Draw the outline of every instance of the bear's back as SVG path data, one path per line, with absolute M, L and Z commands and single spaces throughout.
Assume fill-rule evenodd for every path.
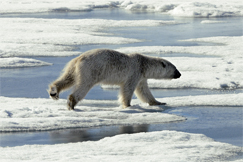
M 134 72 L 137 76 L 140 72 L 138 62 L 136 57 L 134 54 L 130 55 L 124 54 L 113 50 L 105 49 L 97 49 L 89 51 L 88 51 L 82 54 L 80 57 L 81 64 L 82 64 L 80 68 L 85 68 L 85 71 L 90 71 L 94 77 L 98 80 L 102 80 L 101 82 L 109 84 L 114 84 L 124 82 L 128 78 L 132 76 L 134 76 Z
M 102 66 L 100 65 L 107 66 L 112 66 L 110 67 L 117 66 L 121 66 L 130 63 L 130 59 L 129 55 L 124 54 L 117 51 L 106 49 L 95 49 L 86 52 L 80 55 L 79 58 L 81 62 L 85 62 L 89 64 L 93 64 L 96 66 Z

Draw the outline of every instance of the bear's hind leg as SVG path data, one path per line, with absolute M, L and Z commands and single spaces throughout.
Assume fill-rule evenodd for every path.
M 69 95 L 67 103 L 68 110 L 74 110 L 74 108 L 77 103 L 73 96 L 74 95 Z
M 156 100 L 153 96 L 148 87 L 147 80 L 145 79 L 146 80 L 142 80 L 137 86 L 135 90 L 135 93 L 138 98 L 142 101 L 148 103 L 150 106 L 155 105 L 164 105 L 167 103 L 162 103 Z

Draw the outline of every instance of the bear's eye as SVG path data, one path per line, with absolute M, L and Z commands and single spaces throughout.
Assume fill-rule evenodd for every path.
M 166 66 L 162 61 L 161 63 L 164 68 L 166 67 Z

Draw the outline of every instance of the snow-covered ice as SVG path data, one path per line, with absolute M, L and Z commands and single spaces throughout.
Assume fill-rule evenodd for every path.
M 33 161 L 110 161 L 149 161 L 180 162 L 210 161 L 219 162 L 227 160 L 236 155 L 242 154 L 242 148 L 228 144 L 216 142 L 212 139 L 200 134 L 192 134 L 174 131 L 161 131 L 159 132 L 143 133 L 118 135 L 113 137 L 107 137 L 98 141 L 90 141 L 79 143 L 60 144 L 52 145 L 28 145 L 16 147 L 6 147 L 4 148 L 0 147 L 0 153 L 1 161 L 24 161 L 28 160 Z
M 118 20 L 94 19 L 80 19 L 76 20 L 56 19 L 48 19 L 26 18 L 1 18 L 0 20 L 1 24 L 5 24 L 0 27 L 0 38 L 1 36 L 0 45 L 0 67 L 14 67 L 13 64 L 6 65 L 7 61 L 10 63 L 10 59 L 4 59 L 7 57 L 40 56 L 70 56 L 80 54 L 80 52 L 76 50 L 78 45 L 97 44 L 123 44 L 139 42 L 144 41 L 130 38 L 116 37 L 106 33 L 104 30 L 108 30 L 108 28 L 121 27 L 148 26 L 169 25 L 173 25 L 178 24 L 181 22 L 172 21 L 150 20 L 138 20 L 134 21 L 124 20 L 116 21 Z M 11 61 L 14 62 L 16 59 Z M 16 67 L 18 67 L 17 63 Z
M 114 35 L 107 30 L 122 27 L 145 27 L 184 24 L 186 19 L 175 17 L 184 17 L 211 18 L 201 20 L 200 26 L 212 26 L 216 24 L 227 24 L 230 20 L 216 19 L 218 17 L 224 17 L 243 16 L 243 0 L 218 0 L 214 1 L 182 0 L 163 1 L 159 0 L 98 0 L 72 0 L 68 1 L 62 0 L 47 1 L 43 0 L 1 0 L 0 5 L 1 22 L 0 31 L 0 68 L 28 67 L 52 65 L 50 63 L 26 57 L 45 56 L 68 56 L 79 55 L 79 45 L 118 45 L 143 42 L 148 40 L 131 37 L 127 38 L 122 35 Z M 62 99 L 56 102 L 50 99 L 40 98 L 18 98 L 0 97 L 0 132 L 9 132 L 39 131 L 74 128 L 86 128 L 104 126 L 163 123 L 182 122 L 187 119 L 182 116 L 163 112 L 163 110 L 177 107 L 212 106 L 218 108 L 222 106 L 243 107 L 243 92 L 218 94 L 157 98 L 160 102 L 166 102 L 167 106 L 149 106 L 136 99 L 132 100 L 132 106 L 123 110 L 115 100 L 84 100 L 78 104 L 75 111 L 67 111 L 66 106 L 66 100 Z M 242 148 L 228 144 L 217 142 L 205 135 L 166 130 L 157 132 L 118 135 L 113 137 L 108 137 L 101 140 L 53 145 L 29 145 L 14 147 L 0 147 L 0 161 L 132 161 L 221 161 L 227 161 L 234 160 L 238 162 L 243 160 L 231 157 L 237 155 L 243 157 Z M 115 47 L 119 51 L 127 53 L 138 52 L 159 57 L 176 53 L 177 57 L 167 57 L 168 60 L 175 64 L 182 74 L 181 79 L 168 81 L 149 80 L 149 88 L 194 88 L 217 89 L 238 89 L 243 88 L 243 61 L 242 57 L 243 45 L 243 36 L 237 36 L 194 38 L 180 41 L 185 42 L 206 43 L 200 46 L 159 46 Z M 134 12 L 156 12 L 174 16 L 175 20 L 164 21 L 160 20 L 119 20 L 97 19 L 68 19 L 14 18 L 17 14 L 56 13 L 67 13 L 73 11 L 91 11 L 97 8 L 118 8 Z M 181 53 L 188 53 L 198 57 L 179 57 Z
M 98 141 L 91 141 L 65 144 L 45 145 L 28 145 L 12 147 L 0 147 L 0 153 L 1 161 L 24 161 L 28 160 L 33 161 L 114 161 L 163 161 L 167 162 L 198 161 L 227 161 L 243 154 L 241 147 L 215 141 L 212 139 L 201 134 L 196 134 L 174 131 L 164 131 L 155 132 L 117 135 L 113 137 L 107 137 Z M 47 130 L 71 128 L 82 128 L 108 125 L 120 125 L 143 124 L 159 123 L 178 122 L 185 121 L 184 117 L 171 114 L 163 113 L 163 110 L 171 107 L 184 106 L 212 105 L 216 106 L 223 105 L 243 106 L 242 98 L 243 94 L 225 95 L 186 96 L 180 97 L 174 97 L 159 99 L 164 102 L 167 102 L 168 106 L 148 106 L 145 104 L 141 104 L 139 100 L 134 99 L 130 108 L 124 109 L 118 106 L 117 101 L 111 100 L 85 100 L 80 103 L 75 111 L 68 111 L 65 106 L 66 100 L 62 99 L 55 101 L 48 99 L 34 98 L 36 99 L 0 97 L 1 108 L 0 115 L 1 131 L 26 131 Z
M 33 59 L 25 58 L 11 57 L 13 58 L 10 58 L 0 59 L 0 68 L 11 68 L 15 67 L 13 68 L 27 67 L 44 66 L 48 66 L 53 64 L 49 63 Z
M 146 124 L 157 123 L 163 123 L 183 121 L 186 119 L 180 116 L 164 113 L 162 111 L 171 107 L 190 106 L 243 106 L 243 100 L 242 102 L 243 93 L 238 94 L 216 95 L 187 96 L 162 98 L 158 99 L 159 101 L 168 103 L 166 106 L 149 106 L 136 99 L 132 100 L 132 106 L 123 110 L 115 100 L 84 100 L 79 103 L 75 111 L 67 111 L 66 106 L 66 100 L 62 99 L 58 101 L 54 101 L 50 99 L 38 99 L 16 98 L 0 97 L 1 104 L 0 119 L 1 124 L 0 129 L 1 132 L 12 131 L 28 131 L 47 130 L 71 128 L 85 128 L 98 126 L 121 125 Z
M 243 93 L 239 93 L 237 94 L 229 94 L 211 95 L 206 95 L 188 96 L 176 97 L 164 98 L 160 100 L 169 104 L 167 105 L 169 106 L 177 107 L 180 106 L 240 106 L 238 107 L 242 106 L 243 108 L 243 103 L 242 99 L 243 97 Z
M 133 21 L 125 20 L 90 19 L 78 19 L 74 20 L 60 19 L 48 19 L 26 18 L 1 18 L 0 20 L 3 25 L 0 28 L 0 34 L 1 38 L 0 43 L 0 57 L 27 56 L 67 56 L 80 54 L 80 52 L 76 51 L 77 45 L 100 44 L 122 44 L 139 42 L 144 41 L 136 39 L 119 37 L 115 37 L 105 32 L 108 28 L 123 27 L 148 26 L 169 25 L 174 25 L 180 23 L 175 21 L 147 20 L 137 20 Z
M 131 11 L 139 11 L 160 12 L 169 14 L 174 16 L 193 17 L 220 17 L 239 16 L 243 16 L 243 5 L 241 0 L 230 0 L 232 1 L 224 0 L 215 0 L 217 1 L 204 0 L 203 2 L 198 0 L 174 0 L 167 2 L 168 1 L 152 0 L 149 1 L 145 0 L 98 0 L 100 1 L 94 0 L 72 0 L 68 1 L 62 0 L 47 2 L 44 0 L 21 0 L 17 1 L 13 0 L 2 0 L 0 3 L 1 8 L 0 13 L 4 14 L 9 13 L 27 13 L 50 12 L 85 11 L 90 11 L 97 8 L 115 8 L 113 7 L 122 8 Z
M 181 40 L 179 41 L 196 42 L 202 42 L 215 43 L 215 45 L 199 46 L 146 46 L 132 47 L 128 47 L 120 48 L 119 51 L 127 53 L 139 52 L 149 54 L 155 54 L 176 53 L 189 53 L 207 56 L 214 56 L 230 58 L 234 59 L 239 57 L 241 56 L 243 47 L 239 45 L 241 45 L 243 41 L 243 36 L 237 36 L 233 37 L 227 36 L 224 36 L 220 37 L 214 37 L 198 38 L 185 40 Z
M 220 3 L 209 1 L 205 0 L 207 1 L 200 2 L 196 1 L 185 3 L 181 3 L 172 10 L 171 9 L 168 13 L 174 16 L 194 17 L 221 17 L 238 16 L 242 16 L 243 14 L 243 7 L 241 2 L 239 1 L 230 1 L 232 3 L 229 3 L 229 1 L 222 1 Z
M 243 78 L 242 74 L 243 70 L 243 61 L 242 57 L 243 45 L 243 39 L 242 35 L 237 37 L 210 37 L 184 40 L 182 41 L 199 42 L 205 42 L 214 43 L 217 45 L 209 46 L 211 45 L 205 46 L 150 46 L 128 47 L 117 49 L 122 52 L 129 53 L 138 52 L 150 55 L 157 56 L 161 54 L 184 53 L 188 53 L 200 55 L 205 56 L 216 56 L 211 58 L 205 57 L 204 58 L 198 57 L 171 57 L 165 58 L 175 64 L 179 70 L 182 74 L 181 78 L 178 80 L 165 81 L 161 80 L 149 80 L 149 86 L 152 88 L 195 88 L 218 89 L 230 89 L 243 88 Z M 108 88 L 107 86 L 104 88 Z
M 67 111 L 66 106 L 66 100 L 61 99 L 57 102 L 50 99 L 36 99 L 18 98 L 14 98 L 0 97 L 1 106 L 0 115 L 0 132 L 13 131 L 26 131 L 49 130 L 57 129 L 74 128 L 85 128 L 98 126 L 121 125 L 145 124 L 156 123 L 166 123 L 171 122 L 182 121 L 186 119 L 183 117 L 160 112 L 164 110 L 164 108 L 160 106 L 135 105 L 126 109 L 122 109 L 116 101 L 90 100 L 86 100 L 82 101 L 75 111 Z
M 209 24 L 222 23 L 227 23 L 227 21 L 223 21 L 209 20 L 204 20 L 200 22 L 203 24 Z

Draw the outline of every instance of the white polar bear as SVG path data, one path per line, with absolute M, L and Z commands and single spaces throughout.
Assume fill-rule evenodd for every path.
M 160 105 L 166 103 L 161 103 L 156 100 L 151 93 L 148 87 L 147 79 L 151 78 L 156 79 L 178 79 L 181 75 L 180 73 L 173 64 L 166 60 L 161 58 L 151 57 L 135 53 L 127 55 L 113 50 L 105 49 L 97 49 L 88 51 L 77 57 L 71 60 L 66 66 L 63 71 L 62 75 L 55 81 L 49 85 L 49 93 L 52 98 L 56 100 L 59 98 L 59 93 L 73 86 L 74 86 L 73 94 L 69 95 L 67 104 L 69 110 L 73 110 L 76 104 L 85 97 L 88 92 L 94 85 L 99 84 L 103 84 L 120 85 L 120 92 L 119 99 L 122 104 L 124 108 L 129 107 L 132 97 L 134 90 L 137 97 L 144 102 L 148 103 L 150 105 Z

